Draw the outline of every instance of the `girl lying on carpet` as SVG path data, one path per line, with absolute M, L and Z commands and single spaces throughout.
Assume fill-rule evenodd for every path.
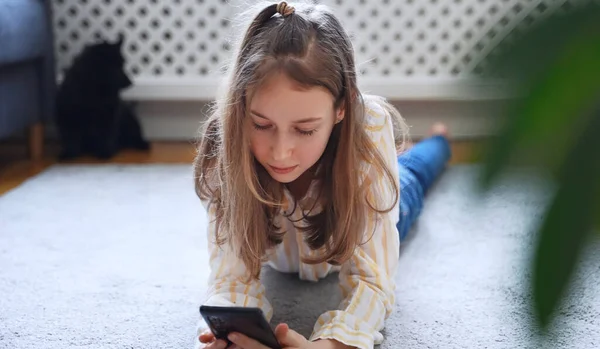
M 357 85 L 352 43 L 337 19 L 324 5 L 300 4 L 293 7 L 283 2 L 264 6 L 244 32 L 230 68 L 224 92 L 202 130 L 195 166 L 196 190 L 209 213 L 210 277 L 209 296 L 204 305 L 259 307 L 271 320 L 272 308 L 258 277 L 264 262 L 279 271 L 298 273 L 301 279 L 316 281 L 338 271 L 343 297 L 340 307 L 321 314 L 309 339 L 281 324 L 274 330 L 283 348 L 370 348 L 382 342 L 384 322 L 394 308 L 394 276 L 398 267 L 399 245 L 421 210 L 425 193 L 451 156 L 444 125 L 437 125 L 431 137 L 402 152 L 406 127 L 397 110 L 381 98 L 360 93 Z M 227 343 L 216 338 L 200 324 L 196 346 L 212 349 L 226 348 Z M 237 347 L 247 349 L 266 348 L 255 341 L 238 333 L 236 338 L 229 338 Z

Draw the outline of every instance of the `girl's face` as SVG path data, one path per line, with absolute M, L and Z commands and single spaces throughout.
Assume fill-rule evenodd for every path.
M 250 115 L 246 126 L 250 136 L 251 150 L 254 156 L 275 180 L 282 183 L 291 183 L 316 164 L 323 153 L 328 142 L 332 130 L 336 123 L 342 120 L 344 114 L 342 109 L 334 110 L 334 98 L 329 91 L 321 87 L 313 87 L 309 89 L 302 89 L 284 74 L 276 74 L 262 85 L 255 93 L 250 106 Z

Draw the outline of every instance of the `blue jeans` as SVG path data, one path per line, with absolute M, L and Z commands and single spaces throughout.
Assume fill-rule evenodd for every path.
M 424 198 L 433 183 L 444 169 L 451 156 L 450 146 L 446 138 L 439 136 L 433 136 L 415 144 L 412 148 L 398 156 L 399 173 L 400 181 L 400 218 L 397 226 L 400 236 L 401 241 L 405 239 L 410 229 L 422 211 Z

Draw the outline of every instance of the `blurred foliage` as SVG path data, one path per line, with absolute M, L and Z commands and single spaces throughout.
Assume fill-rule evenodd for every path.
M 526 31 L 489 60 L 483 76 L 508 79 L 511 92 L 517 92 L 518 97 L 508 100 L 504 124 L 492 141 L 485 156 L 481 185 L 484 191 L 489 189 L 502 173 L 514 165 L 525 164 L 541 168 L 548 172 L 556 182 L 557 190 L 545 213 L 533 255 L 531 284 L 536 323 L 543 332 L 547 331 L 555 313 L 566 293 L 586 242 L 595 228 L 600 230 L 600 7 L 591 3 L 585 3 L 566 12 L 546 16 Z

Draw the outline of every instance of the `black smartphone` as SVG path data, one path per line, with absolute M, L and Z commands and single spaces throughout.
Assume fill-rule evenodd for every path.
M 202 305 L 200 308 L 200 313 L 216 338 L 224 340 L 231 344 L 227 337 L 230 332 L 239 332 L 255 340 L 272 349 L 281 349 L 281 348 L 272 329 L 260 308 L 252 307 L 238 307 L 212 306 Z

